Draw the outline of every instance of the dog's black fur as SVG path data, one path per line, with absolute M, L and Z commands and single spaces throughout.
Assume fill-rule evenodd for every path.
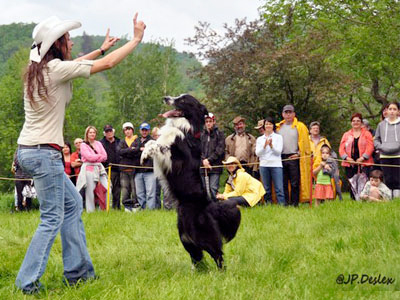
M 193 263 L 196 267 L 203 257 L 203 250 L 207 251 L 215 261 L 219 269 L 224 267 L 222 247 L 223 241 L 227 242 L 234 238 L 240 224 L 240 212 L 236 205 L 225 202 L 215 202 L 209 199 L 200 177 L 201 150 L 200 135 L 204 125 L 204 116 L 208 113 L 206 107 L 193 97 L 186 94 L 175 98 L 165 97 L 164 102 L 177 108 L 163 115 L 168 118 L 166 124 L 161 130 L 161 136 L 157 141 L 147 145 L 142 156 L 142 160 L 150 156 L 153 157 L 155 171 L 157 176 L 165 187 L 168 188 L 177 201 L 178 227 L 180 239 L 185 249 L 189 252 Z

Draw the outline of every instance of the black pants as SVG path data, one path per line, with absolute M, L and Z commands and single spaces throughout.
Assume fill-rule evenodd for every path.
M 297 160 L 292 160 L 282 161 L 283 169 L 283 185 L 285 197 L 287 205 L 297 206 L 299 205 L 300 189 L 300 166 L 299 159 L 295 159 Z M 283 154 L 281 159 L 285 159 L 294 154 Z M 289 196 L 289 183 L 290 181 L 291 192 Z
M 32 199 L 30 198 L 26 198 L 26 204 L 27 205 L 23 206 L 23 198 L 22 192 L 25 186 L 30 184 L 30 181 L 26 181 L 22 180 L 21 181 L 17 180 L 19 181 L 15 181 L 15 185 L 17 196 L 17 203 L 18 211 L 29 210 L 31 209 L 32 205 Z
M 382 168 L 384 176 L 384 180 L 389 189 L 393 190 L 396 189 L 400 189 L 400 168 L 398 167 L 387 167 L 383 166 Z M 387 165 L 400 165 L 400 158 L 381 158 L 381 163 Z
M 245 207 L 249 207 L 249 205 L 247 201 L 246 201 L 244 197 L 240 196 L 238 197 L 233 197 L 229 198 L 226 200 L 225 201 L 231 202 L 236 204 L 237 205 Z
M 119 210 L 121 206 L 120 200 L 121 196 L 121 191 L 120 176 L 120 172 L 111 170 L 111 174 L 112 192 L 112 207 L 113 209 L 117 209 Z

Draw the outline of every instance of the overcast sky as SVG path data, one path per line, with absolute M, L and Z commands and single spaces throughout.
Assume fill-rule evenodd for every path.
M 149 0 L 145 1 L 131 0 L 6 0 L 0 0 L 0 24 L 9 24 L 14 22 L 37 23 L 50 16 L 55 15 L 62 19 L 71 19 L 78 20 L 82 23 L 82 27 L 71 32 L 72 36 L 81 35 L 83 31 L 91 35 L 104 35 L 108 26 L 112 35 L 120 36 L 125 35 L 132 36 L 132 19 L 135 12 L 139 12 L 139 19 L 144 21 L 147 26 L 144 41 L 163 39 L 174 40 L 175 46 L 179 51 L 190 51 L 189 46 L 185 45 L 184 38 L 193 37 L 195 33 L 194 27 L 200 21 L 206 21 L 210 23 L 212 28 L 216 30 L 221 30 L 224 23 L 233 24 L 236 17 L 241 19 L 246 17 L 248 21 L 256 19 L 258 15 L 258 8 L 266 1 L 254 0 Z

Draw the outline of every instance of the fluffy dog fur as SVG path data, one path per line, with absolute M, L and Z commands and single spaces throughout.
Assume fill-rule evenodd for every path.
M 141 157 L 142 161 L 152 156 L 154 163 L 154 170 L 162 185 L 170 191 L 177 203 L 178 227 L 180 239 L 184 247 L 190 255 L 193 265 L 197 267 L 203 256 L 203 251 L 208 252 L 215 261 L 219 269 L 224 268 L 224 264 L 222 248 L 223 240 L 227 242 L 234 238 L 240 224 L 240 211 L 236 206 L 225 202 L 214 202 L 209 199 L 200 177 L 201 150 L 200 135 L 204 125 L 204 116 L 208 113 L 206 108 L 193 97 L 186 94 L 175 98 L 169 97 L 163 98 L 166 103 L 177 108 L 162 115 L 167 118 L 166 125 L 161 128 L 158 140 L 147 143 Z

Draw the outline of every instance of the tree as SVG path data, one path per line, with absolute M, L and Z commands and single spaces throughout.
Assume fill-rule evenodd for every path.
M 135 124 L 139 124 L 144 121 L 149 121 L 155 119 L 162 110 L 162 97 L 169 94 L 177 94 L 183 92 L 183 88 L 180 83 L 180 76 L 177 70 L 177 53 L 170 45 L 166 46 L 162 46 L 159 44 L 144 44 L 141 48 L 126 59 L 115 68 L 109 71 L 108 76 L 111 88 L 109 96 L 112 101 L 112 106 L 117 113 L 114 123 L 120 125 L 124 122 L 129 120 Z
M 219 112 L 222 119 L 218 122 L 230 126 L 230 120 L 239 113 L 249 120 L 249 125 L 254 126 L 258 120 L 270 115 L 280 121 L 282 108 L 285 104 L 292 103 L 296 108 L 297 114 L 302 121 L 308 123 L 314 120 L 320 120 L 324 129 L 329 133 L 329 137 L 338 139 L 338 123 L 340 124 L 341 109 L 336 103 L 340 100 L 342 90 L 341 85 L 343 78 L 340 73 L 330 68 L 324 62 L 327 56 L 325 51 L 320 51 L 319 42 L 322 38 L 322 33 L 316 31 L 310 36 L 288 39 L 287 26 L 276 24 L 268 24 L 261 20 L 248 23 L 244 20 L 237 20 L 234 27 L 225 27 L 226 31 L 224 35 L 219 35 L 208 27 L 208 23 L 201 23 L 196 29 L 196 36 L 188 41 L 199 48 L 198 56 L 209 61 L 200 71 L 200 76 L 206 89 L 209 108 Z
M 24 121 L 23 96 L 22 74 L 27 64 L 27 58 L 29 54 L 29 50 L 25 49 L 21 49 L 14 54 L 7 62 L 5 66 L 5 75 L 0 78 L 0 93 L 1 97 L 0 106 L 0 133 L 0 173 L 2 176 L 13 177 L 10 170 L 13 157 L 13 155 L 17 147 L 17 139 Z M 2 191 L 10 190 L 13 186 L 13 182 L 5 182 L 0 187 L 1 192 Z
M 398 99 L 400 84 L 399 85 L 400 73 L 399 34 L 400 24 L 400 2 L 393 0 L 365 0 L 361 1 L 347 0 L 336 1 L 320 0 L 307 0 L 295 1 L 279 0 L 272 2 L 268 1 L 264 7 L 264 16 L 267 22 L 286 24 L 291 33 L 290 38 L 300 35 L 305 36 L 316 30 L 326 32 L 320 42 L 321 48 L 330 53 L 325 62 L 335 69 L 339 69 L 351 78 L 352 82 L 347 86 L 348 92 L 347 101 L 341 102 L 349 111 L 362 110 L 367 118 L 373 118 L 377 120 L 384 105 L 391 101 Z

